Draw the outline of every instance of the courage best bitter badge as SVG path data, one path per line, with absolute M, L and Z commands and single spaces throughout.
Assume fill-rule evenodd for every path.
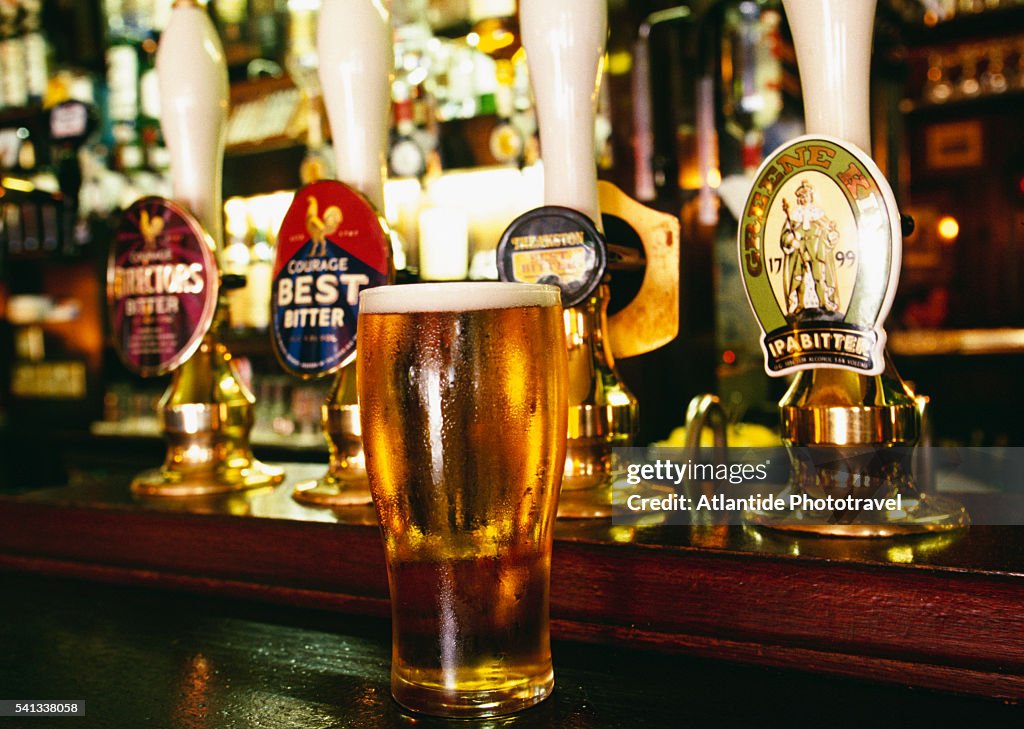
M 107 294 L 114 340 L 118 354 L 127 367 L 143 376 L 162 375 L 178 367 L 194 353 L 211 325 L 217 301 L 218 279 L 212 244 L 200 225 L 182 206 L 163 198 L 147 197 L 137 201 L 126 210 L 120 221 L 109 253 Z
M 347 363 L 355 353 L 359 294 L 362 289 L 388 283 L 390 243 L 385 226 L 372 206 L 361 194 L 340 182 L 324 180 L 307 185 L 298 191 L 281 225 L 274 269 L 271 312 L 274 349 L 282 366 L 294 374 L 307 377 L 323 376 L 335 372 Z
M 867 375 L 882 373 L 885 335 L 882 325 L 891 305 L 899 275 L 902 244 L 900 220 L 892 190 L 872 160 L 853 144 L 827 137 L 809 136 L 796 139 L 778 150 L 760 166 L 743 212 L 738 239 L 740 263 L 750 304 L 763 331 L 762 342 L 768 374 L 778 376 L 804 369 L 823 367 L 846 369 Z

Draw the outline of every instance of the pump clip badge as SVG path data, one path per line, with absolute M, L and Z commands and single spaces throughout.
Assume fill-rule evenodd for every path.
M 561 289 L 562 306 L 573 306 L 587 299 L 600 283 L 606 268 L 606 245 L 602 234 L 587 216 L 575 210 L 560 206 L 545 206 L 526 212 L 511 222 L 500 238 L 496 251 L 499 278 L 504 281 L 553 284 Z
M 761 328 L 767 372 L 775 377 L 810 368 L 839 368 L 871 376 L 882 372 L 885 335 L 882 325 L 889 311 L 899 276 L 902 244 L 900 221 L 893 193 L 876 165 L 863 151 L 850 143 L 826 137 L 805 136 L 788 143 L 760 166 L 744 209 L 738 236 L 739 257 L 749 301 Z
M 335 372 L 347 363 L 355 353 L 359 294 L 362 289 L 384 284 L 388 282 L 390 243 L 385 225 L 372 206 L 360 193 L 337 181 L 322 180 L 303 187 L 297 192 L 281 226 L 274 269 L 272 296 L 273 343 L 276 354 L 283 367 L 294 374 L 307 377 L 323 376 Z
M 110 250 L 107 273 L 107 293 L 112 331 L 119 356 L 128 368 L 143 376 L 162 375 L 178 367 L 194 353 L 211 325 L 217 301 L 218 277 L 211 242 L 201 226 L 182 206 L 163 198 L 147 197 L 134 202 L 122 216 Z

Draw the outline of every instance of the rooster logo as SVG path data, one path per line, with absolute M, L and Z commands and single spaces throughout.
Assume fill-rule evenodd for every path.
M 340 208 L 332 205 L 326 209 L 321 217 L 318 211 L 318 202 L 315 197 L 309 196 L 306 218 L 306 227 L 313 244 L 309 253 L 310 257 L 327 255 L 326 237 L 332 234 L 338 229 L 343 217 Z
M 164 231 L 165 222 L 162 217 L 157 217 L 151 218 L 147 211 L 143 210 L 140 214 L 139 228 L 143 238 L 145 250 L 155 250 L 157 238 Z

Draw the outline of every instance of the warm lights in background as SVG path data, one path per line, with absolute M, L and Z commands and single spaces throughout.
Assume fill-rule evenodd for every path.
M 938 221 L 937 228 L 940 239 L 944 242 L 951 243 L 956 240 L 959 234 L 960 228 L 958 221 L 953 217 L 948 215 L 943 217 Z
M 248 229 L 257 228 L 270 234 L 269 237 L 276 239 L 277 232 L 292 200 L 294 193 L 286 191 L 247 197 L 231 197 L 224 202 L 224 210 L 227 231 L 244 237 Z
M 920 18 L 926 26 L 935 26 L 941 23 L 972 15 L 1005 9 L 1014 6 L 1019 0 L 895 0 L 892 4 L 894 10 L 907 20 L 914 21 Z
M 3 188 L 27 193 L 35 190 L 35 186 L 32 182 L 18 178 L 12 177 L 4 177 L 2 180 L 2 184 Z
M 429 181 L 420 201 L 417 215 L 433 208 L 443 208 L 460 211 L 465 216 L 470 269 L 467 276 L 474 279 L 497 279 L 494 250 L 501 235 L 512 220 L 520 214 L 543 204 L 543 170 L 540 162 L 520 170 L 512 167 L 479 168 L 472 170 L 456 170 Z M 424 258 L 433 254 L 424 251 L 424 241 L 419 241 L 418 257 L 421 264 Z
M 242 275 L 246 278 L 246 286 L 226 292 L 232 328 L 266 330 L 270 323 L 270 299 L 272 284 L 272 271 L 277 234 L 283 219 L 293 198 L 291 191 L 246 197 L 230 197 L 224 204 L 226 244 L 220 254 L 220 262 L 224 273 Z
M 467 277 L 469 268 L 468 219 L 466 212 L 458 207 L 426 207 L 419 210 L 418 221 L 419 259 L 419 274 L 421 279 L 427 281 L 461 280 Z
M 480 168 L 447 172 L 422 184 L 415 178 L 390 179 L 385 184 L 385 216 L 396 240 L 395 268 L 418 267 L 422 276 L 444 280 L 466 278 L 497 279 L 494 250 L 503 231 L 520 214 L 543 204 L 543 167 L 539 162 L 521 169 L 510 167 Z M 228 248 L 236 247 L 241 269 L 250 259 L 254 231 L 261 231 L 265 239 L 273 243 L 295 192 L 287 191 L 249 197 L 233 197 L 224 202 Z

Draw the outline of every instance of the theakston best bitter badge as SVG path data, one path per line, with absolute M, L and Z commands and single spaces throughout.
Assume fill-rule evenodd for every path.
M 575 306 L 588 298 L 600 283 L 606 269 L 606 246 L 603 236 L 591 220 L 581 212 L 561 206 L 544 206 L 525 213 L 513 220 L 501 236 L 496 251 L 498 273 L 501 280 L 524 283 L 541 283 L 555 285 L 561 289 L 562 306 L 566 307 Z
M 212 244 L 202 227 L 182 206 L 163 198 L 147 197 L 137 201 L 127 209 L 121 219 L 110 250 L 107 273 L 107 291 L 112 330 L 117 351 L 125 365 L 141 376 L 162 375 L 178 367 L 194 353 L 211 325 L 217 301 L 218 279 Z
M 749 301 L 763 332 L 761 341 L 768 373 L 778 377 L 798 370 L 821 367 L 846 369 L 867 375 L 882 373 L 885 335 L 882 325 L 892 303 L 899 273 L 902 244 L 900 219 L 891 188 L 869 156 L 853 144 L 824 136 L 804 136 L 789 143 L 765 160 L 758 171 L 744 209 L 738 236 L 739 257 Z
M 281 225 L 274 268 L 271 312 L 274 349 L 282 366 L 294 374 L 306 377 L 322 376 L 337 371 L 355 354 L 359 293 L 362 289 L 388 283 L 390 243 L 385 225 L 372 206 L 361 194 L 340 182 L 324 180 L 307 185 L 298 191 Z

